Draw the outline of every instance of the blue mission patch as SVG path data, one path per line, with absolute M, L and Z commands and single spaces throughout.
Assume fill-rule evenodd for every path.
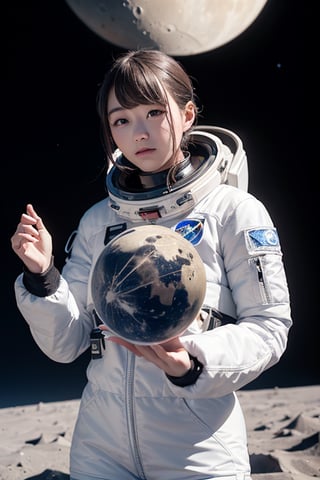
M 187 219 L 181 221 L 174 227 L 174 231 L 180 234 L 194 245 L 198 245 L 202 238 L 203 234 L 204 220 L 187 218 Z
M 265 229 L 252 229 L 245 232 L 247 236 L 248 244 L 249 242 L 250 250 L 256 250 L 265 249 L 270 250 L 279 251 L 280 245 L 278 234 L 276 228 L 269 228 Z

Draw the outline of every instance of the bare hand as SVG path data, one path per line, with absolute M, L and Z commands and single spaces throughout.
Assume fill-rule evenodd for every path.
M 191 363 L 188 352 L 184 348 L 181 343 L 179 338 L 177 337 L 161 344 L 147 345 L 141 345 L 133 344 L 117 336 L 109 336 L 108 340 L 123 346 L 138 356 L 143 357 L 161 369 L 167 374 L 171 376 L 178 377 L 185 375 L 191 367 Z M 98 328 L 102 330 L 108 330 L 106 326 L 102 325 Z
M 28 203 L 26 210 L 21 216 L 20 222 L 17 227 L 16 231 L 11 238 L 11 244 L 13 250 L 23 262 L 30 271 L 34 273 L 43 273 L 50 265 L 52 254 L 52 240 L 51 236 L 45 227 L 41 219 L 37 214 L 32 205 Z

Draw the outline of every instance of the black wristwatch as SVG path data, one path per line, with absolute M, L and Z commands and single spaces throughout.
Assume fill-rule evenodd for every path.
M 189 354 L 189 356 L 191 363 L 191 367 L 188 372 L 184 375 L 180 377 L 171 376 L 166 374 L 167 378 L 174 384 L 178 386 L 183 387 L 191 385 L 195 383 L 202 372 L 203 368 L 203 364 L 195 357 Z

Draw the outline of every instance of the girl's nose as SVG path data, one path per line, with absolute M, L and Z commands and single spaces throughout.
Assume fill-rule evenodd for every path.
M 136 129 L 134 135 L 135 141 L 137 142 L 148 139 L 149 135 L 148 131 L 147 130 L 144 125 L 138 125 Z

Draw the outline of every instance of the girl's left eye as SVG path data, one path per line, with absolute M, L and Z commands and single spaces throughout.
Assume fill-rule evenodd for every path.
M 164 113 L 164 111 L 159 109 L 155 109 L 148 112 L 148 117 L 152 117 L 159 116 Z

